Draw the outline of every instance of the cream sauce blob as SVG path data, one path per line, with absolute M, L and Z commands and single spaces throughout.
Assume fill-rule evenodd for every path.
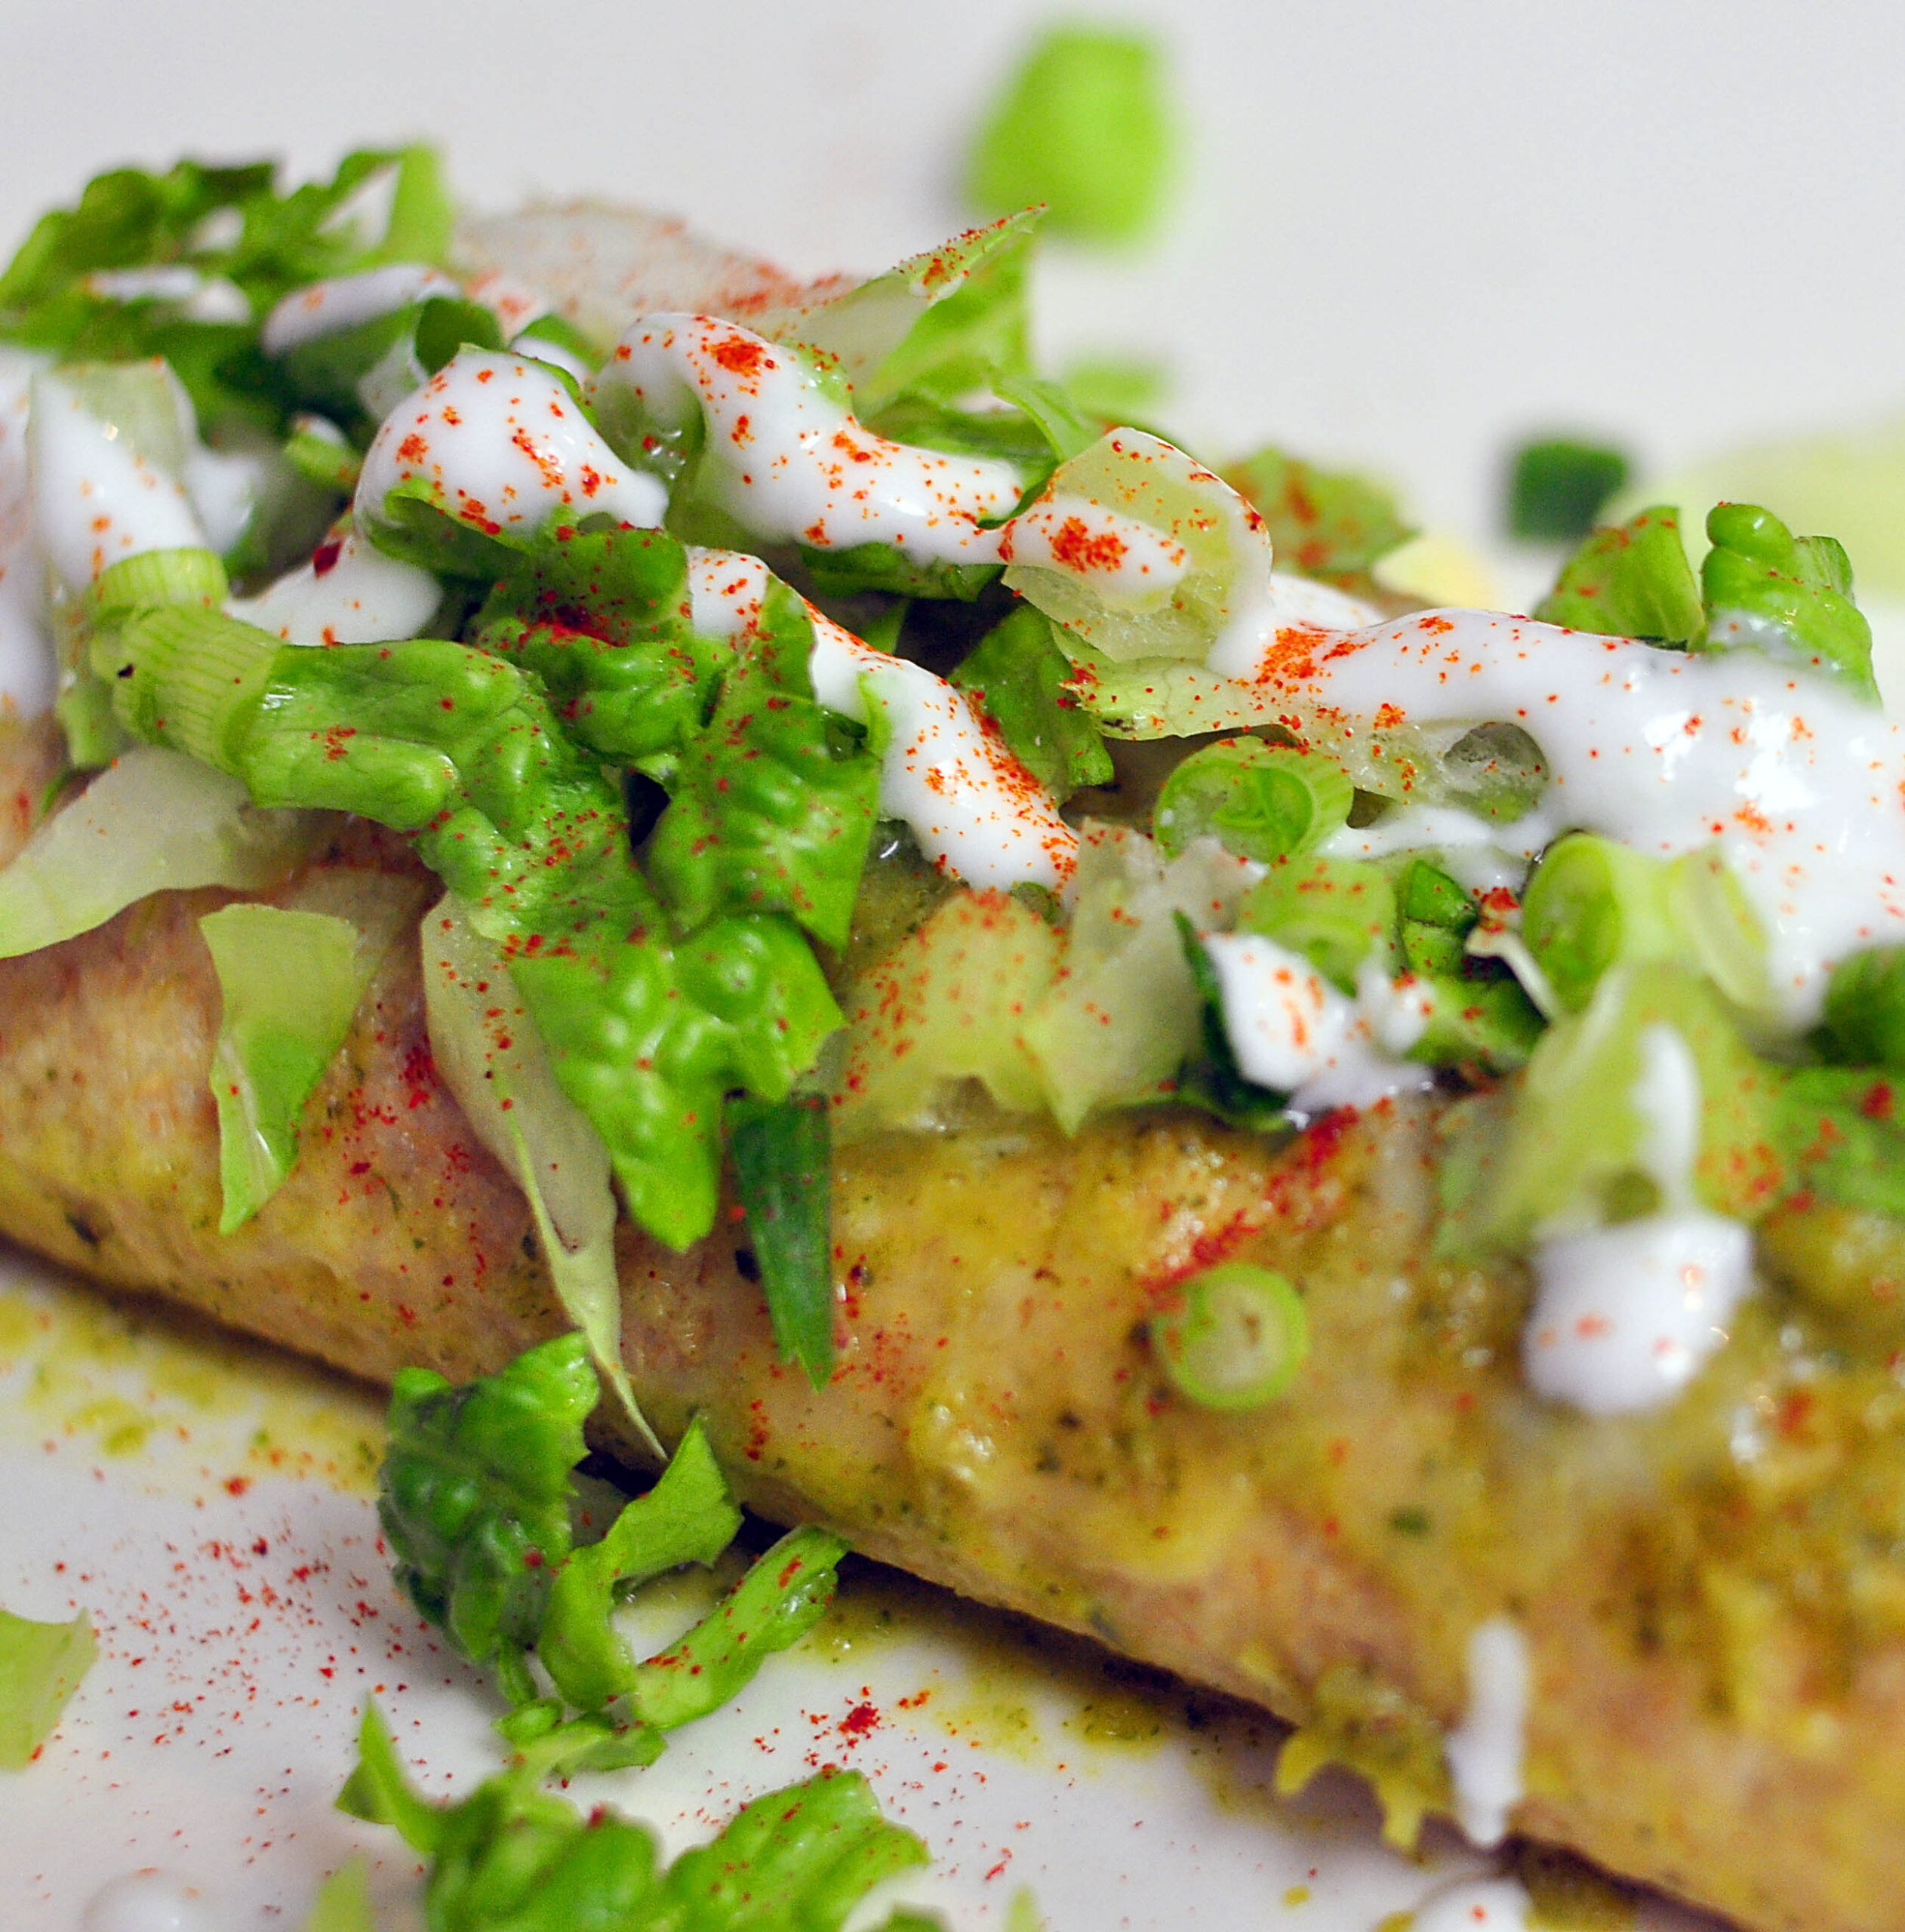
M 869 703 L 879 706 L 890 735 L 882 766 L 881 811 L 906 823 L 928 858 L 980 889 L 1005 889 L 1025 882 L 1063 891 L 1076 869 L 1079 835 L 1060 818 L 1051 795 L 1011 753 L 965 694 L 925 669 L 866 645 L 809 605 L 814 635 L 808 668 L 817 700 L 860 724 L 870 721 Z M 765 562 L 746 553 L 691 548 L 688 552 L 691 623 L 707 635 L 731 636 L 759 618 L 769 574 Z
M 186 318 L 202 322 L 243 324 L 251 321 L 251 304 L 241 288 L 224 277 L 209 277 L 186 264 L 171 264 L 150 267 L 96 272 L 84 278 L 82 285 L 88 293 L 103 299 L 125 303 L 155 300 L 172 304 Z
M 610 409 L 624 393 L 651 419 L 670 428 L 685 427 L 697 411 L 703 423 L 703 460 L 714 466 L 721 505 L 752 534 L 826 549 L 885 542 L 924 561 L 986 564 L 999 561 L 999 532 L 981 528 L 981 521 L 1009 512 L 1021 494 L 1021 478 L 1012 464 L 944 454 L 893 442 L 860 426 L 846 405 L 827 393 L 795 353 L 732 323 L 694 314 L 654 314 L 640 318 L 623 336 L 596 379 L 596 392 Z
M 198 1886 L 156 1868 L 149 1867 L 122 1875 L 105 1884 L 88 1903 L 81 1920 L 81 1932 L 212 1932 L 220 1923 Z
M 1019 565 L 1061 571 L 1089 583 L 1095 592 L 1109 600 L 1129 604 L 1154 595 L 1160 601 L 1182 580 L 1189 565 L 1189 553 L 1185 545 L 1146 524 L 1085 497 L 1062 494 L 1039 499 L 1011 521 L 999 553 L 1004 559 Z
M 297 347 L 362 325 L 432 296 L 459 297 L 460 285 L 439 270 L 422 263 L 398 263 L 315 283 L 291 291 L 271 309 L 262 326 L 260 344 L 266 355 L 280 358 Z
M 1245 1078 L 1271 1091 L 1288 1094 L 1288 1111 L 1302 1121 L 1343 1106 L 1367 1107 L 1399 1093 L 1425 1091 L 1435 1082 L 1433 1069 L 1400 1058 L 1421 1037 L 1433 1012 L 1434 995 L 1427 985 L 1409 975 L 1393 982 L 1374 962 L 1365 964 L 1354 998 L 1344 995 L 1301 955 L 1262 936 L 1248 933 L 1205 933 L 1200 940 L 1217 980 L 1226 1037 Z
M 636 527 L 658 528 L 666 509 L 666 492 L 657 478 L 624 466 L 581 413 L 557 376 L 531 361 L 503 353 L 464 349 L 384 420 L 366 456 L 354 501 L 359 528 L 379 523 L 386 495 L 400 482 L 417 478 L 429 486 L 436 503 L 447 515 L 488 534 L 531 535 L 555 512 L 567 509 L 579 517 L 605 513 Z
M 182 481 L 133 450 L 116 430 L 88 410 L 77 393 L 54 375 L 42 372 L 34 380 L 27 439 L 34 520 L 45 553 L 69 591 L 84 590 L 112 564 L 154 549 L 208 547 L 208 539 Z
M 1660 1407 L 1675 1398 L 1726 1338 L 1723 1324 L 1752 1287 L 1752 1239 L 1745 1225 L 1697 1208 L 1691 1183 L 1699 1145 L 1701 1097 L 1697 1068 L 1683 1038 L 1671 1027 L 1656 1023 L 1642 1035 L 1642 1067 L 1630 1097 L 1645 1128 L 1640 1162 L 1660 1191 L 1657 1212 L 1612 1226 L 1556 1232 L 1539 1243 L 1532 1257 L 1537 1291 L 1523 1338 L 1524 1374 L 1535 1392 L 1596 1416 L 1633 1413 Z
M 1410 1915 L 1410 1932 L 1527 1932 L 1533 1912 L 1531 1897 L 1520 1881 L 1512 1878 L 1461 1880 L 1433 1892 Z
M 47 614 L 44 565 L 34 523 L 27 442 L 32 379 L 48 358 L 29 352 L 0 347 L 0 714 L 35 718 L 51 708 L 57 689 L 57 662 Z
M 1284 634 L 1290 632 L 1358 630 L 1380 623 L 1381 613 L 1374 607 L 1333 586 L 1294 573 L 1271 571 L 1267 586 L 1220 634 L 1205 659 L 1205 667 L 1218 675 L 1252 681 L 1260 675 L 1267 651 L 1290 648 Z
M 226 611 L 293 645 L 316 647 L 410 638 L 420 635 L 442 601 L 442 589 L 432 573 L 385 555 L 351 528 L 333 531 L 308 561 L 283 575 L 253 597 L 228 599 Z
M 1498 1844 L 1506 1834 L 1510 1813 L 1524 1795 L 1525 1733 L 1532 1683 L 1528 1642 L 1518 1623 L 1503 1615 L 1485 1621 L 1472 1632 L 1466 1653 L 1468 1700 L 1463 1717 L 1445 1739 L 1444 1753 L 1454 1786 L 1457 1819 L 1471 1841 L 1485 1850 Z
M 1352 720 L 1412 724 L 1507 721 L 1522 726 L 1540 746 L 1552 774 L 1543 800 L 1520 820 L 1489 828 L 1488 843 L 1525 861 L 1565 829 L 1592 829 L 1647 852 L 1674 856 L 1717 839 L 1767 931 L 1774 983 L 1787 1024 L 1799 1032 L 1817 1020 L 1830 965 L 1853 952 L 1905 937 L 1905 737 L 1881 715 L 1825 682 L 1750 654 L 1691 656 L 1497 614 L 1454 610 L 1420 614 L 1346 634 L 1296 635 L 1267 649 L 1257 679 L 1301 707 L 1323 712 L 1307 734 L 1322 748 Z

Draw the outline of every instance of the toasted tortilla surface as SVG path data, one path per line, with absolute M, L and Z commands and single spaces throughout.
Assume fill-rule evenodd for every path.
M 644 1408 L 671 1440 L 698 1409 L 746 1500 L 771 1518 L 827 1522 L 866 1552 L 975 1598 L 1039 1617 L 1273 1710 L 1374 1777 L 1396 1814 L 1450 1802 L 1439 1743 L 1466 1707 L 1468 1639 L 1487 1617 L 1513 1617 L 1533 1660 L 1520 1830 L 1760 1927 L 1882 1932 L 1905 1925 L 1896 1872 L 1905 1814 L 1905 1393 L 1879 1351 L 1852 1346 L 1769 1285 L 1685 1398 L 1657 1415 L 1593 1420 L 1538 1404 L 1522 1386 L 1517 1345 L 1529 1290 L 1522 1271 L 1436 1263 L 1435 1139 L 1448 1103 L 1431 1100 L 1335 1117 L 1285 1148 L 1173 1109 L 1107 1117 L 1076 1137 L 980 1109 L 946 1133 L 875 1136 L 840 1149 L 834 1186 L 839 1368 L 823 1390 L 778 1361 L 739 1220 L 683 1257 L 621 1229 L 626 1354 Z M 494 1369 L 562 1326 L 522 1198 L 475 1138 L 430 1062 L 414 944 L 392 953 L 305 1116 L 298 1164 L 251 1225 L 220 1238 L 217 1128 L 208 1081 L 219 994 L 197 920 L 230 894 L 161 894 L 66 944 L 0 964 L 0 1232 L 101 1281 L 156 1293 L 371 1379 L 418 1361 L 459 1378 Z M 1158 1373 L 1146 1325 L 1188 1275 L 1221 1257 L 1256 1259 L 1290 1275 L 1308 1303 L 1313 1349 L 1295 1389 L 1271 1408 L 1223 1416 L 1186 1403 Z M 319 859 L 354 894 L 423 907 L 436 888 L 397 841 L 355 824 Z M 0 727 L 0 797 L 28 801 L 0 823 L 0 863 L 13 855 L 56 757 L 48 728 Z

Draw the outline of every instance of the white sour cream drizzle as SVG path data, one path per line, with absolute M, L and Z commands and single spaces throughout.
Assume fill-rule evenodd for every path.
M 1155 595 L 1159 601 L 1182 579 L 1189 565 L 1189 549 L 1174 538 L 1084 497 L 1061 494 L 1039 499 L 1011 521 L 999 553 L 1005 560 L 1023 565 L 1062 571 L 1090 583 L 1095 592 L 1109 600 L 1128 604 Z
M 1022 481 L 1014 465 L 925 451 L 891 441 L 861 427 L 845 405 L 828 394 L 796 354 L 737 325 L 703 315 L 660 313 L 642 318 L 623 336 L 596 379 L 596 392 L 608 409 L 626 391 L 650 419 L 671 428 L 684 427 L 697 411 L 703 420 L 703 460 L 716 465 L 721 503 L 751 533 L 822 548 L 889 543 L 922 561 L 986 564 L 999 561 L 999 532 L 980 528 L 980 520 L 1004 515 L 1018 501 Z
M 1300 1120 L 1344 1106 L 1365 1107 L 1400 1092 L 1425 1091 L 1434 1083 L 1434 1069 L 1400 1058 L 1421 1037 L 1433 1012 L 1433 994 L 1424 983 L 1408 975 L 1393 982 L 1372 962 L 1359 974 L 1356 997 L 1343 995 L 1301 955 L 1263 937 L 1248 933 L 1206 933 L 1201 940 L 1218 982 L 1224 1031 L 1242 1072 L 1256 1084 L 1289 1094 L 1288 1110 Z
M 300 346 L 344 331 L 405 307 L 429 296 L 460 297 L 462 289 L 454 280 L 425 263 L 397 263 L 309 285 L 289 292 L 272 309 L 262 326 L 261 346 L 266 355 L 279 358 Z
M 242 290 L 225 277 L 208 277 L 187 264 L 174 264 L 142 268 L 97 272 L 85 277 L 82 285 L 88 293 L 103 299 L 125 303 L 153 300 L 173 305 L 187 318 L 203 322 L 244 324 L 251 320 L 251 304 Z
M 1643 1067 L 1630 1098 L 1648 1128 L 1641 1163 L 1660 1189 L 1662 1207 L 1654 1214 L 1608 1227 L 1556 1234 L 1539 1243 L 1533 1258 L 1538 1290 L 1522 1342 L 1525 1374 L 1536 1392 L 1596 1416 L 1636 1412 L 1660 1406 L 1676 1395 L 1726 1337 L 1722 1326 L 1752 1285 L 1752 1238 L 1744 1225 L 1697 1208 L 1692 1197 L 1692 1177 L 1700 1133 L 1700 1094 L 1697 1069 L 1685 1041 L 1670 1026 L 1654 1023 L 1642 1035 Z
M 1285 632 L 1356 630 L 1380 623 L 1382 614 L 1375 608 L 1331 586 L 1292 573 L 1270 571 L 1266 591 L 1260 592 L 1226 626 L 1205 659 L 1206 668 L 1222 675 L 1253 681 L 1257 677 L 1264 660 L 1266 638 L 1283 641 Z M 1268 547 L 1266 534 L 1260 540 Z
M 580 516 L 604 513 L 636 527 L 658 527 L 666 508 L 666 494 L 658 478 L 625 466 L 582 414 L 552 371 L 509 354 L 464 349 L 383 420 L 365 458 L 354 504 L 359 528 L 378 523 L 386 497 L 399 483 L 416 478 L 427 483 L 445 513 L 486 533 L 529 535 L 559 509 Z
M 1595 830 L 1643 851 L 1672 856 L 1717 840 L 1767 931 L 1775 991 L 1796 1032 L 1817 1020 L 1830 964 L 1854 951 L 1905 937 L 1905 738 L 1879 714 L 1817 678 L 1748 654 L 1691 656 L 1493 613 L 1446 610 L 1309 641 L 1300 652 L 1266 645 L 1257 678 L 1306 707 L 1323 706 L 1363 721 L 1392 716 L 1399 725 L 1511 721 L 1529 732 L 1549 763 L 1550 785 L 1537 810 L 1511 824 L 1488 828 L 1488 843 L 1526 860 L 1565 829 Z M 1326 746 L 1331 734 L 1327 714 L 1310 735 Z M 1352 834 L 1337 842 L 1344 853 L 1362 849 Z
M 977 888 L 996 890 L 1029 882 L 1062 891 L 1076 869 L 1078 835 L 1060 817 L 1051 795 L 1010 752 L 965 694 L 927 669 L 868 645 L 809 606 L 814 632 L 808 673 L 818 701 L 861 724 L 869 721 L 869 703 L 880 707 L 890 736 L 882 765 L 881 810 L 906 823 L 925 855 Z M 758 618 L 768 577 L 766 564 L 745 553 L 696 549 L 688 551 L 691 623 L 706 635 L 731 635 Z
M 57 688 L 57 663 L 48 622 L 44 566 L 35 530 L 28 454 L 28 428 L 33 377 L 46 358 L 28 352 L 0 347 L 0 714 L 36 717 L 51 707 Z
M 1507 1832 L 1510 1812 L 1524 1795 L 1525 1733 L 1532 1682 L 1528 1642 L 1519 1625 L 1506 1616 L 1497 1616 L 1478 1626 L 1471 1634 L 1466 1657 L 1468 1700 L 1463 1718 L 1445 1739 L 1444 1755 L 1454 1784 L 1457 1819 L 1470 1841 L 1484 1849 L 1498 1844 Z
M 279 578 L 253 597 L 227 600 L 226 612 L 296 645 L 314 646 L 391 641 L 420 635 L 442 600 L 442 586 L 431 572 L 384 555 L 350 528 L 332 533 L 306 562 Z
M 69 590 L 83 591 L 108 568 L 125 558 L 153 549 L 208 547 L 208 540 L 183 481 L 134 451 L 115 429 L 91 412 L 74 391 L 54 374 L 42 373 L 34 381 L 27 438 L 35 523 L 45 552 Z

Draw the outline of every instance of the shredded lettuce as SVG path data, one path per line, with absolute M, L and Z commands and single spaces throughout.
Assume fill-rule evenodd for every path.
M 1417 534 L 1402 518 L 1392 494 L 1377 484 L 1355 474 L 1324 470 L 1274 447 L 1266 447 L 1226 468 L 1225 479 L 1252 503 L 1265 520 L 1279 567 L 1353 590 L 1366 589 L 1373 567 Z
M 16 957 L 94 929 L 132 903 L 158 891 L 213 886 L 256 892 L 275 886 L 334 830 L 334 821 L 322 814 L 260 809 L 235 780 L 177 752 L 141 746 L 128 751 L 80 795 L 42 824 L 17 858 L 0 873 L 0 957 Z
M 517 1709 L 504 1727 L 527 1761 L 549 1772 L 649 1761 L 660 1749 L 660 1734 L 708 1713 L 749 1681 L 767 1656 L 794 1642 L 823 1614 L 832 1595 L 844 1540 L 812 1527 L 792 1531 L 752 1565 L 734 1592 L 674 1645 L 638 1663 L 610 1623 L 618 1598 L 664 1570 L 716 1560 L 733 1537 L 740 1520 L 698 1423 L 691 1426 L 654 1490 L 627 1505 L 599 1543 L 577 1546 L 574 1469 L 585 1451 L 581 1427 L 599 1392 L 584 1337 L 573 1333 L 531 1349 L 500 1373 L 458 1388 L 425 1369 L 405 1369 L 392 1384 L 389 1443 L 380 1476 L 380 1515 L 402 1586 L 472 1661 L 492 1666 Z M 560 1696 L 539 1697 L 528 1659 L 538 1654 Z M 563 1699 L 579 1712 L 565 1718 Z
M 972 694 L 999 729 L 1008 749 L 1060 804 L 1081 787 L 1106 784 L 1113 777 L 1112 764 L 1097 725 L 1067 687 L 1071 666 L 1052 635 L 1052 625 L 1039 611 L 1023 606 L 989 632 L 962 662 L 951 679 L 956 687 Z
M 686 614 L 690 603 L 685 552 L 680 544 L 658 531 L 571 531 L 514 560 L 487 597 L 467 635 L 472 645 L 532 672 L 542 680 L 565 727 L 581 745 L 614 761 L 634 764 L 682 748 L 703 729 L 718 691 L 719 675 L 734 659 L 731 645 L 697 635 Z
M 205 916 L 199 921 L 217 975 L 222 999 L 210 1079 L 219 1120 L 223 1202 L 219 1232 L 228 1235 L 250 1220 L 282 1183 L 296 1158 L 299 1122 L 305 1103 L 344 1039 L 382 954 L 352 921 L 318 912 L 240 902 Z
M 1565 565 L 1554 587 L 1532 614 L 1541 620 L 1602 635 L 1632 636 L 1677 646 L 1688 645 L 1704 633 L 1706 621 L 1698 586 L 1685 554 L 1678 509 L 1656 505 L 1641 509 L 1618 526 L 1594 531 Z
M 496 1374 L 457 1388 L 432 1371 L 406 1367 L 392 1380 L 389 1440 L 380 1478 L 379 1512 L 399 1583 L 426 1618 L 445 1629 L 459 1651 L 475 1663 L 494 1663 L 512 1695 L 528 1681 L 522 1660 L 539 1635 L 555 1566 L 571 1549 L 571 1472 L 586 1453 L 582 1427 L 599 1395 L 585 1339 L 572 1333 L 531 1349 Z
M 1180 450 L 1143 431 L 1121 429 L 1109 432 L 1054 470 L 1026 517 L 1051 521 L 1053 559 L 1043 561 L 1019 537 L 1004 579 L 1008 586 L 1105 657 L 1120 663 L 1157 658 L 1202 662 L 1226 624 L 1269 592 L 1271 552 L 1261 518 L 1237 491 Z M 1143 583 L 1123 566 L 1134 524 L 1183 558 L 1176 573 L 1160 561 Z
M 594 1360 L 631 1423 L 658 1458 L 662 1452 L 638 1404 L 622 1358 L 620 1287 L 615 1254 L 616 1211 L 608 1149 L 586 1115 L 562 1090 L 500 949 L 477 932 L 453 894 L 426 914 L 422 924 L 424 999 L 433 1060 L 478 1137 L 524 1189 L 559 1301 L 588 1340 Z
M 96 1645 L 89 1618 L 83 1611 L 67 1623 L 47 1623 L 25 1619 L 0 1608 L 0 1769 L 20 1769 L 34 1759 L 93 1661 Z
M 605 1138 L 631 1213 L 660 1238 L 685 1247 L 712 1226 L 718 1189 L 722 1096 L 737 1085 L 769 1101 L 783 1097 L 840 1018 L 817 963 L 793 922 L 772 912 L 719 914 L 670 946 L 669 913 L 636 866 L 620 786 L 562 730 L 537 678 L 485 651 L 438 639 L 303 651 L 216 612 L 143 609 L 94 635 L 94 660 L 128 727 L 242 777 L 254 795 L 275 803 L 337 805 L 416 834 L 418 853 L 462 902 L 475 930 L 503 948 L 561 1085 Z
M 1002 377 L 1030 374 L 1029 325 L 1025 296 L 1039 214 L 1014 203 L 1018 211 L 914 257 L 829 302 L 766 321 L 764 332 L 786 344 L 804 346 L 836 363 L 851 390 L 862 421 L 892 435 L 879 420 L 882 411 L 908 395 L 949 401 Z
M 421 146 L 349 155 L 331 181 L 279 193 L 270 163 L 209 168 L 185 160 L 162 176 L 124 168 L 94 178 L 75 207 L 45 215 L 0 280 L 0 337 L 54 352 L 66 361 L 130 362 L 163 356 L 178 376 L 208 429 L 240 422 L 282 435 L 295 398 L 257 349 L 257 326 L 272 305 L 291 288 L 389 260 L 445 262 L 454 213 L 432 152 Z M 207 319 L 179 298 L 118 299 L 88 284 L 95 272 L 177 264 L 238 289 L 251 316 Z
M 348 1860 L 321 1884 L 304 1924 L 303 1932 L 378 1932 L 368 1884 L 368 1865 L 360 1856 Z
M 1049 29 L 1030 49 L 985 116 L 968 159 L 968 192 L 975 205 L 989 212 L 1043 202 L 1055 231 L 1100 242 L 1128 242 L 1143 238 L 1158 220 L 1176 169 L 1174 118 L 1169 104 L 1165 55 L 1158 42 L 1143 32 L 1064 24 Z
M 1023 1039 L 1039 1067 L 1050 1110 L 1067 1132 L 1074 1131 L 1094 1109 L 1170 1098 L 1180 1067 L 1199 1050 L 1202 1001 L 1185 956 L 1174 915 L 1183 913 L 1205 931 L 1229 926 L 1252 870 L 1213 841 L 1201 840 L 1168 863 L 1151 840 L 1122 828 L 1096 827 L 1082 844 L 1076 884 L 1075 909 L 1062 971 L 1051 992 L 1023 1023 Z
M 1445 1163 L 1445 1192 L 1467 1186 L 1472 1197 L 1454 1206 L 1465 1242 L 1510 1251 L 1525 1247 L 1536 1229 L 1599 1225 L 1636 1202 L 1653 1205 L 1655 1184 L 1645 1168 L 1650 1128 L 1634 1097 L 1643 1069 L 1643 1035 L 1656 1023 L 1672 1026 L 1688 1047 L 1699 1072 L 1702 1108 L 1694 1192 L 1715 1211 L 1750 1220 L 1763 1213 L 1783 1186 L 1777 1075 L 1747 1049 L 1731 1012 L 1707 981 L 1684 968 L 1657 961 L 1613 968 L 1602 976 L 1585 1010 L 1550 1024 L 1534 1048 L 1488 1172 Z
M 304 409 L 322 411 L 361 444 L 368 443 L 383 417 L 419 388 L 466 345 L 492 351 L 503 347 L 500 328 L 493 310 L 452 295 L 431 295 L 288 349 L 281 358 L 281 375 Z
M 976 1079 L 1006 1111 L 1037 1112 L 1045 1103 L 1042 1075 L 1024 1035 L 1027 1021 L 1048 993 L 1058 970 L 1063 943 L 1044 919 L 1014 897 L 993 892 L 956 894 L 896 946 L 856 986 L 836 1098 L 837 1127 L 847 1138 L 882 1125 L 923 1127 L 937 1123 L 957 1082 Z
M 368 1821 L 393 1826 L 429 1863 L 425 1917 L 432 1932 L 839 1932 L 855 1906 L 879 1881 L 927 1862 L 925 1848 L 912 1834 L 883 1820 L 866 1780 L 857 1774 L 825 1771 L 805 1783 L 769 1793 L 742 1808 L 715 1838 L 664 1866 L 654 1833 L 602 1807 L 586 1816 L 519 1773 L 491 1779 L 459 1804 L 432 1805 L 409 1784 L 386 1725 L 369 1703 L 360 1730 L 359 1764 L 337 1801 L 340 1809 Z M 885 1932 L 920 1925 L 910 1914 L 885 1921 Z

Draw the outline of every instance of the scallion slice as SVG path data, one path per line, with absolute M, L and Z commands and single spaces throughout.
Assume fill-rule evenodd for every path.
M 1281 1273 L 1254 1264 L 1238 1262 L 1220 1264 L 1183 1284 L 1181 1303 L 1153 1321 L 1151 1334 L 1158 1357 L 1170 1380 L 1181 1393 L 1199 1406 L 1228 1413 L 1254 1409 L 1275 1400 L 1290 1388 L 1309 1351 L 1309 1325 L 1304 1303 L 1293 1284 Z

